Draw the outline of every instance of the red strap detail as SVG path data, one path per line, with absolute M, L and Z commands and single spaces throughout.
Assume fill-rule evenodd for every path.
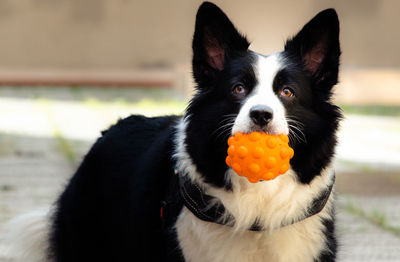
M 163 218 L 163 207 L 161 207 L 160 210 L 160 218 Z

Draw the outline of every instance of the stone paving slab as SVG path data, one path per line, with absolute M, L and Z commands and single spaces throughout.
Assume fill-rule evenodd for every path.
M 338 261 L 343 262 L 400 262 L 400 237 L 390 232 L 384 231 L 380 228 L 363 219 L 356 215 L 349 214 L 342 209 L 338 209 L 337 222 L 339 241 L 339 246 Z
M 60 193 L 72 172 L 68 162 L 64 160 L 55 161 L 29 160 L 12 160 L 0 161 L 2 175 L 0 182 L 0 197 L 1 201 L 0 208 L 0 225 L 17 214 L 29 212 L 42 207 L 48 207 L 56 200 L 56 196 Z

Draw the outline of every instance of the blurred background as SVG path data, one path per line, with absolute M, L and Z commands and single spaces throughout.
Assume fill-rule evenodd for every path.
M 192 94 L 193 84 L 191 77 L 191 43 L 196 11 L 202 1 L 172 0 L 168 1 L 114 0 L 0 0 L 0 230 L 6 221 L 15 216 L 38 208 L 49 207 L 61 191 L 89 148 L 102 131 L 118 120 L 131 114 L 159 115 L 164 114 L 181 114 Z M 377 1 L 373 0 L 353 1 L 340 0 L 262 1 L 216 0 L 217 4 L 225 11 L 239 30 L 247 35 L 253 50 L 265 54 L 280 51 L 286 39 L 294 34 L 320 10 L 331 7 L 337 10 L 341 23 L 342 67 L 335 100 L 344 109 L 345 118 L 340 129 L 336 163 L 338 229 L 340 245 L 339 261 L 400 261 L 400 53 L 398 49 L 400 45 L 400 2 L 395 0 Z M 8 261 L 3 252 L 0 232 L 0 261 Z

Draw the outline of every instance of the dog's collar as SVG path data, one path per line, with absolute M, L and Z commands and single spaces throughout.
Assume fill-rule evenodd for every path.
M 179 178 L 179 184 L 180 192 L 184 205 L 198 218 L 204 221 L 211 222 L 223 225 L 233 226 L 235 222 L 234 216 L 227 211 L 221 202 L 216 199 L 216 198 L 206 194 L 204 190 L 197 184 L 192 181 L 186 175 L 177 174 Z M 283 227 L 297 223 L 315 215 L 322 211 L 326 204 L 331 194 L 335 179 L 335 175 L 334 175 L 331 182 L 327 188 L 320 192 L 317 198 L 313 199 L 308 206 L 308 211 L 304 217 L 296 218 L 289 222 L 283 223 L 280 225 Z M 261 225 L 256 220 L 249 229 L 251 231 L 263 231 L 268 229 Z

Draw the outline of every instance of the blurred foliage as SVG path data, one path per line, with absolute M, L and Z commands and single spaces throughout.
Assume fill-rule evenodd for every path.
M 382 105 L 341 105 L 341 107 L 345 113 L 352 114 L 370 115 L 387 116 L 400 116 L 400 105 L 398 106 Z

